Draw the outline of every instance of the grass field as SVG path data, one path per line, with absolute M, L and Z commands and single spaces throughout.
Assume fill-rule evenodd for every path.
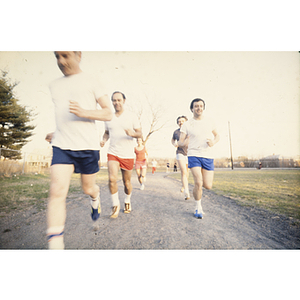
M 278 213 L 300 220 L 300 169 L 286 169 L 282 170 L 278 169 L 264 169 L 260 170 L 252 169 L 217 169 L 216 168 L 212 192 L 213 191 L 217 194 L 233 198 L 235 200 L 241 205 L 256 206 Z M 180 173 L 174 174 L 174 173 L 170 176 L 180 179 Z M 193 183 L 192 173 L 189 177 L 189 181 L 192 185 Z
M 14 175 L 10 177 L 4 177 L 0 178 L 0 217 L 11 211 L 18 209 L 23 209 L 29 207 L 29 206 L 37 208 L 39 210 L 45 209 L 47 204 L 47 200 L 49 193 L 50 175 L 44 175 L 40 174 L 36 175 L 32 174 L 28 174 L 24 175 Z M 69 193 L 81 191 L 80 178 L 80 174 L 73 174 L 71 180 L 70 186 Z M 97 176 L 97 183 L 102 182 L 107 182 L 107 171 L 103 172 L 99 172 Z

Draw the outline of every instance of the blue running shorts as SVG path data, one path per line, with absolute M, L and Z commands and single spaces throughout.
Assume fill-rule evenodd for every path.
M 210 171 L 214 171 L 214 159 L 205 158 L 201 157 L 190 156 L 189 158 L 188 156 L 188 168 L 199 167 L 200 167 L 206 170 Z
M 99 172 L 99 166 L 98 162 L 100 157 L 99 150 L 84 150 L 80 151 L 66 150 L 61 149 L 53 145 L 53 154 L 52 161 L 51 165 L 58 164 L 70 164 L 74 165 L 74 173 L 87 174 L 93 174 Z

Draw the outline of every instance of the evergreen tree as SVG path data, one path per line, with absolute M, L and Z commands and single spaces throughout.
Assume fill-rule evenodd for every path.
M 24 145 L 29 142 L 28 138 L 32 136 L 32 132 L 35 127 L 27 124 L 34 118 L 32 111 L 27 111 L 25 107 L 17 103 L 19 100 L 15 98 L 13 90 L 18 83 L 10 84 L 7 76 L 7 72 L 1 71 L 2 75 L 0 78 L 0 142 L 1 154 L 4 158 L 15 159 L 20 159 L 21 155 L 20 151 L 8 151 L 11 150 L 21 150 Z

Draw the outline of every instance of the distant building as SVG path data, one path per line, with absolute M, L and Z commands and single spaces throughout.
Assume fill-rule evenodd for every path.
M 50 167 L 52 158 L 52 148 L 48 147 L 50 148 L 44 149 L 36 149 L 30 153 L 26 155 L 26 158 L 25 158 L 27 166 L 28 171 L 35 171 L 40 173 L 42 169 L 46 169 Z

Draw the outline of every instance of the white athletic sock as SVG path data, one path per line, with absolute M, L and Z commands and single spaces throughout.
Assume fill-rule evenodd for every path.
M 64 226 L 54 226 L 56 227 L 51 227 L 47 229 L 48 247 L 48 249 L 53 250 L 63 250 L 64 248 L 64 237 L 63 239 L 64 231 Z
M 130 195 L 126 195 L 125 202 L 126 203 L 130 203 L 131 195 L 130 193 Z
M 118 192 L 114 194 L 111 194 L 111 195 L 113 206 L 119 206 L 120 204 L 118 194 Z
M 96 198 L 92 198 L 92 196 L 90 202 L 92 207 L 94 208 L 92 209 L 97 209 L 100 202 L 100 192 Z
M 184 191 L 186 195 L 190 195 L 189 190 L 190 189 L 185 189 Z
M 196 208 L 195 208 L 198 212 L 202 212 L 201 198 L 200 200 L 196 200 Z

